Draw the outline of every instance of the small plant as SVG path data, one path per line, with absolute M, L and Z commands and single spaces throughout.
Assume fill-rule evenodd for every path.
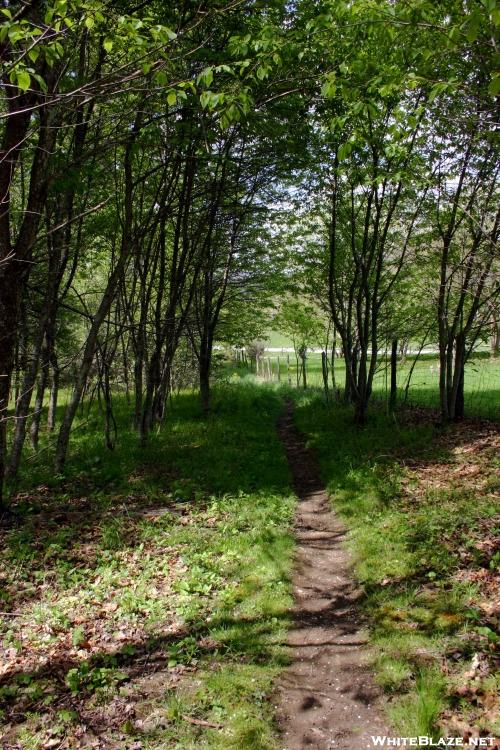
M 106 550 L 119 550 L 125 545 L 124 530 L 125 525 L 123 519 L 118 517 L 110 520 L 100 526 L 101 536 L 101 540 L 102 548 Z
M 168 649 L 168 667 L 171 668 L 181 664 L 189 665 L 193 662 L 198 652 L 198 647 L 196 639 L 192 636 L 188 636 L 171 645 Z
M 92 668 L 88 662 L 83 662 L 79 667 L 70 669 L 67 673 L 65 681 L 67 686 L 74 695 L 85 691 L 92 692 L 105 689 L 124 681 L 128 679 L 128 675 L 113 668 L 101 667 Z
M 74 647 L 78 647 L 86 640 L 84 628 L 82 626 L 78 626 L 73 629 L 71 636 L 72 643 Z

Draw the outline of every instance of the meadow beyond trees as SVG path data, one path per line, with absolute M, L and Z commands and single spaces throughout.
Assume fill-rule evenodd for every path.
M 8 0 L 0 9 L 0 577 L 0 737 L 9 750 L 84 748 L 274 748 L 284 741 L 294 750 L 320 730 L 319 747 L 356 747 L 379 727 L 408 735 L 483 737 L 494 736 L 498 547 L 498 421 L 500 417 L 499 132 L 498 0 L 235 0 L 144 0 Z M 290 645 L 305 620 L 303 639 L 336 639 L 345 623 L 366 622 L 371 652 L 353 649 L 352 673 L 369 659 L 376 722 L 359 707 L 360 728 L 342 739 L 342 714 L 357 711 L 353 687 L 345 683 L 346 705 L 322 690 L 335 709 L 321 730 L 298 701 L 302 725 L 286 717 L 299 686 Z M 326 620 L 313 626 L 293 575 L 293 556 L 311 561 L 317 592 L 330 586 L 302 533 L 293 534 L 294 507 L 305 524 L 326 506 L 328 493 L 340 520 L 325 520 L 324 565 L 339 565 L 344 581 Z M 316 661 L 316 703 L 329 672 Z M 308 512 L 313 484 L 323 501 Z M 342 595 L 353 609 L 339 610 Z

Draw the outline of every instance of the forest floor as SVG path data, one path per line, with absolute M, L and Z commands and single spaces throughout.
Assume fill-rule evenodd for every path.
M 252 386 L 217 390 L 209 418 L 201 414 L 197 394 L 182 394 L 174 400 L 167 425 L 141 450 L 128 423 L 128 406 L 117 412 L 121 436 L 114 452 L 103 455 L 99 413 L 76 436 L 65 476 L 54 477 L 49 466 L 26 466 L 25 484 L 12 499 L 18 522 L 0 528 L 0 743 L 2 750 L 189 750 L 195 749 L 268 750 L 277 746 L 272 700 L 273 682 L 287 661 L 284 646 L 288 622 L 293 541 L 291 533 L 294 505 L 288 466 L 274 427 L 282 409 L 282 398 L 270 389 Z
M 103 452 L 102 418 L 96 405 L 82 412 L 82 429 L 76 429 L 65 475 L 53 475 L 45 444 L 39 458 L 29 456 L 12 502 L 16 520 L 0 527 L 0 748 L 9 750 L 294 750 L 309 739 L 323 750 L 343 747 L 339 732 L 362 729 L 343 742 L 349 749 L 386 724 L 381 709 L 395 736 L 490 736 L 499 730 L 495 713 L 498 690 L 494 669 L 498 654 L 498 514 L 500 431 L 493 422 L 469 420 L 443 430 L 427 410 L 410 410 L 393 418 L 374 406 L 366 429 L 355 429 L 350 411 L 337 403 L 326 407 L 321 391 L 294 392 L 294 428 L 290 410 L 282 419 L 284 393 L 271 387 L 243 383 L 215 388 L 212 414 L 202 415 L 196 393 L 174 397 L 167 424 L 140 450 L 125 400 L 115 399 L 119 438 L 114 452 Z M 298 494 L 296 540 L 291 532 Z M 306 695 L 297 687 L 307 669 Z M 297 560 L 293 603 L 293 559 Z
M 311 452 L 306 448 L 293 420 L 293 402 L 289 401 L 285 411 L 278 424 L 278 433 L 285 447 L 298 501 L 295 524 L 296 551 L 295 560 L 293 623 L 287 638 L 291 662 L 279 679 L 278 690 L 280 698 L 279 721 L 283 734 L 283 747 L 287 750 L 331 750 L 362 750 L 373 747 L 371 736 L 376 735 L 390 735 L 381 703 L 381 689 L 375 685 L 368 663 L 368 636 L 359 605 L 361 593 L 353 578 L 351 558 L 346 548 L 346 529 L 333 512 L 327 493 L 320 480 L 319 469 Z

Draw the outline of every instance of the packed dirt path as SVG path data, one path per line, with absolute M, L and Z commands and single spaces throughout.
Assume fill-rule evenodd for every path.
M 278 687 L 278 718 L 282 733 L 282 750 L 359 750 L 373 747 L 372 735 L 392 735 L 382 716 L 380 691 L 374 686 L 367 664 L 367 641 L 359 609 L 360 591 L 356 589 L 350 570 L 350 559 L 345 547 L 345 528 L 332 511 L 327 494 L 320 481 L 318 466 L 293 422 L 293 404 L 289 403 L 278 424 L 278 433 L 285 447 L 296 493 L 299 499 L 295 525 L 297 543 L 294 588 L 293 624 L 287 639 L 292 661 L 283 674 Z

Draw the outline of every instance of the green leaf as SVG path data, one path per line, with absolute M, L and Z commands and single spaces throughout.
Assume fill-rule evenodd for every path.
M 167 96 L 167 102 L 169 106 L 174 106 L 177 102 L 177 95 L 175 91 L 170 91 Z
M 348 142 L 344 144 L 338 149 L 338 157 L 339 161 L 341 161 L 347 157 L 348 156 L 349 156 L 352 150 L 352 143 Z
M 106 52 L 110 53 L 113 47 L 113 41 L 109 38 L 108 38 L 104 40 L 103 45 L 104 48 Z
M 201 94 L 200 99 L 201 104 L 203 108 L 213 108 L 215 101 L 215 96 L 212 91 L 206 91 Z
M 330 76 L 323 84 L 321 88 L 321 94 L 326 98 L 331 98 L 335 95 L 337 87 L 335 82 Z
M 174 32 L 174 31 L 167 27 L 163 27 L 163 30 L 166 35 L 167 35 L 168 39 L 172 41 L 173 40 L 177 38 L 177 33 Z
M 493 96 L 498 96 L 500 93 L 500 74 L 494 74 L 494 75 L 489 85 L 488 90 Z
M 94 18 L 90 16 L 87 16 L 85 19 L 84 24 L 87 29 L 90 30 L 94 27 L 95 23 Z
M 466 22 L 465 35 L 467 39 L 470 43 L 474 42 L 477 38 L 481 27 L 481 23 L 482 19 L 480 13 L 474 12 L 476 13 L 471 14 Z
M 22 91 L 26 91 L 30 88 L 31 79 L 30 74 L 25 70 L 16 71 L 16 79 L 17 85 Z
M 268 77 L 269 73 L 269 67 L 266 65 L 262 65 L 257 68 L 256 74 L 258 79 L 262 81 L 263 80 Z
M 198 84 L 202 84 L 208 88 L 211 84 L 213 80 L 213 68 L 205 68 L 199 75 L 197 79 Z
M 40 52 L 40 51 L 39 47 L 34 47 L 28 51 L 28 55 L 29 59 L 33 62 L 36 62 L 39 56 Z

